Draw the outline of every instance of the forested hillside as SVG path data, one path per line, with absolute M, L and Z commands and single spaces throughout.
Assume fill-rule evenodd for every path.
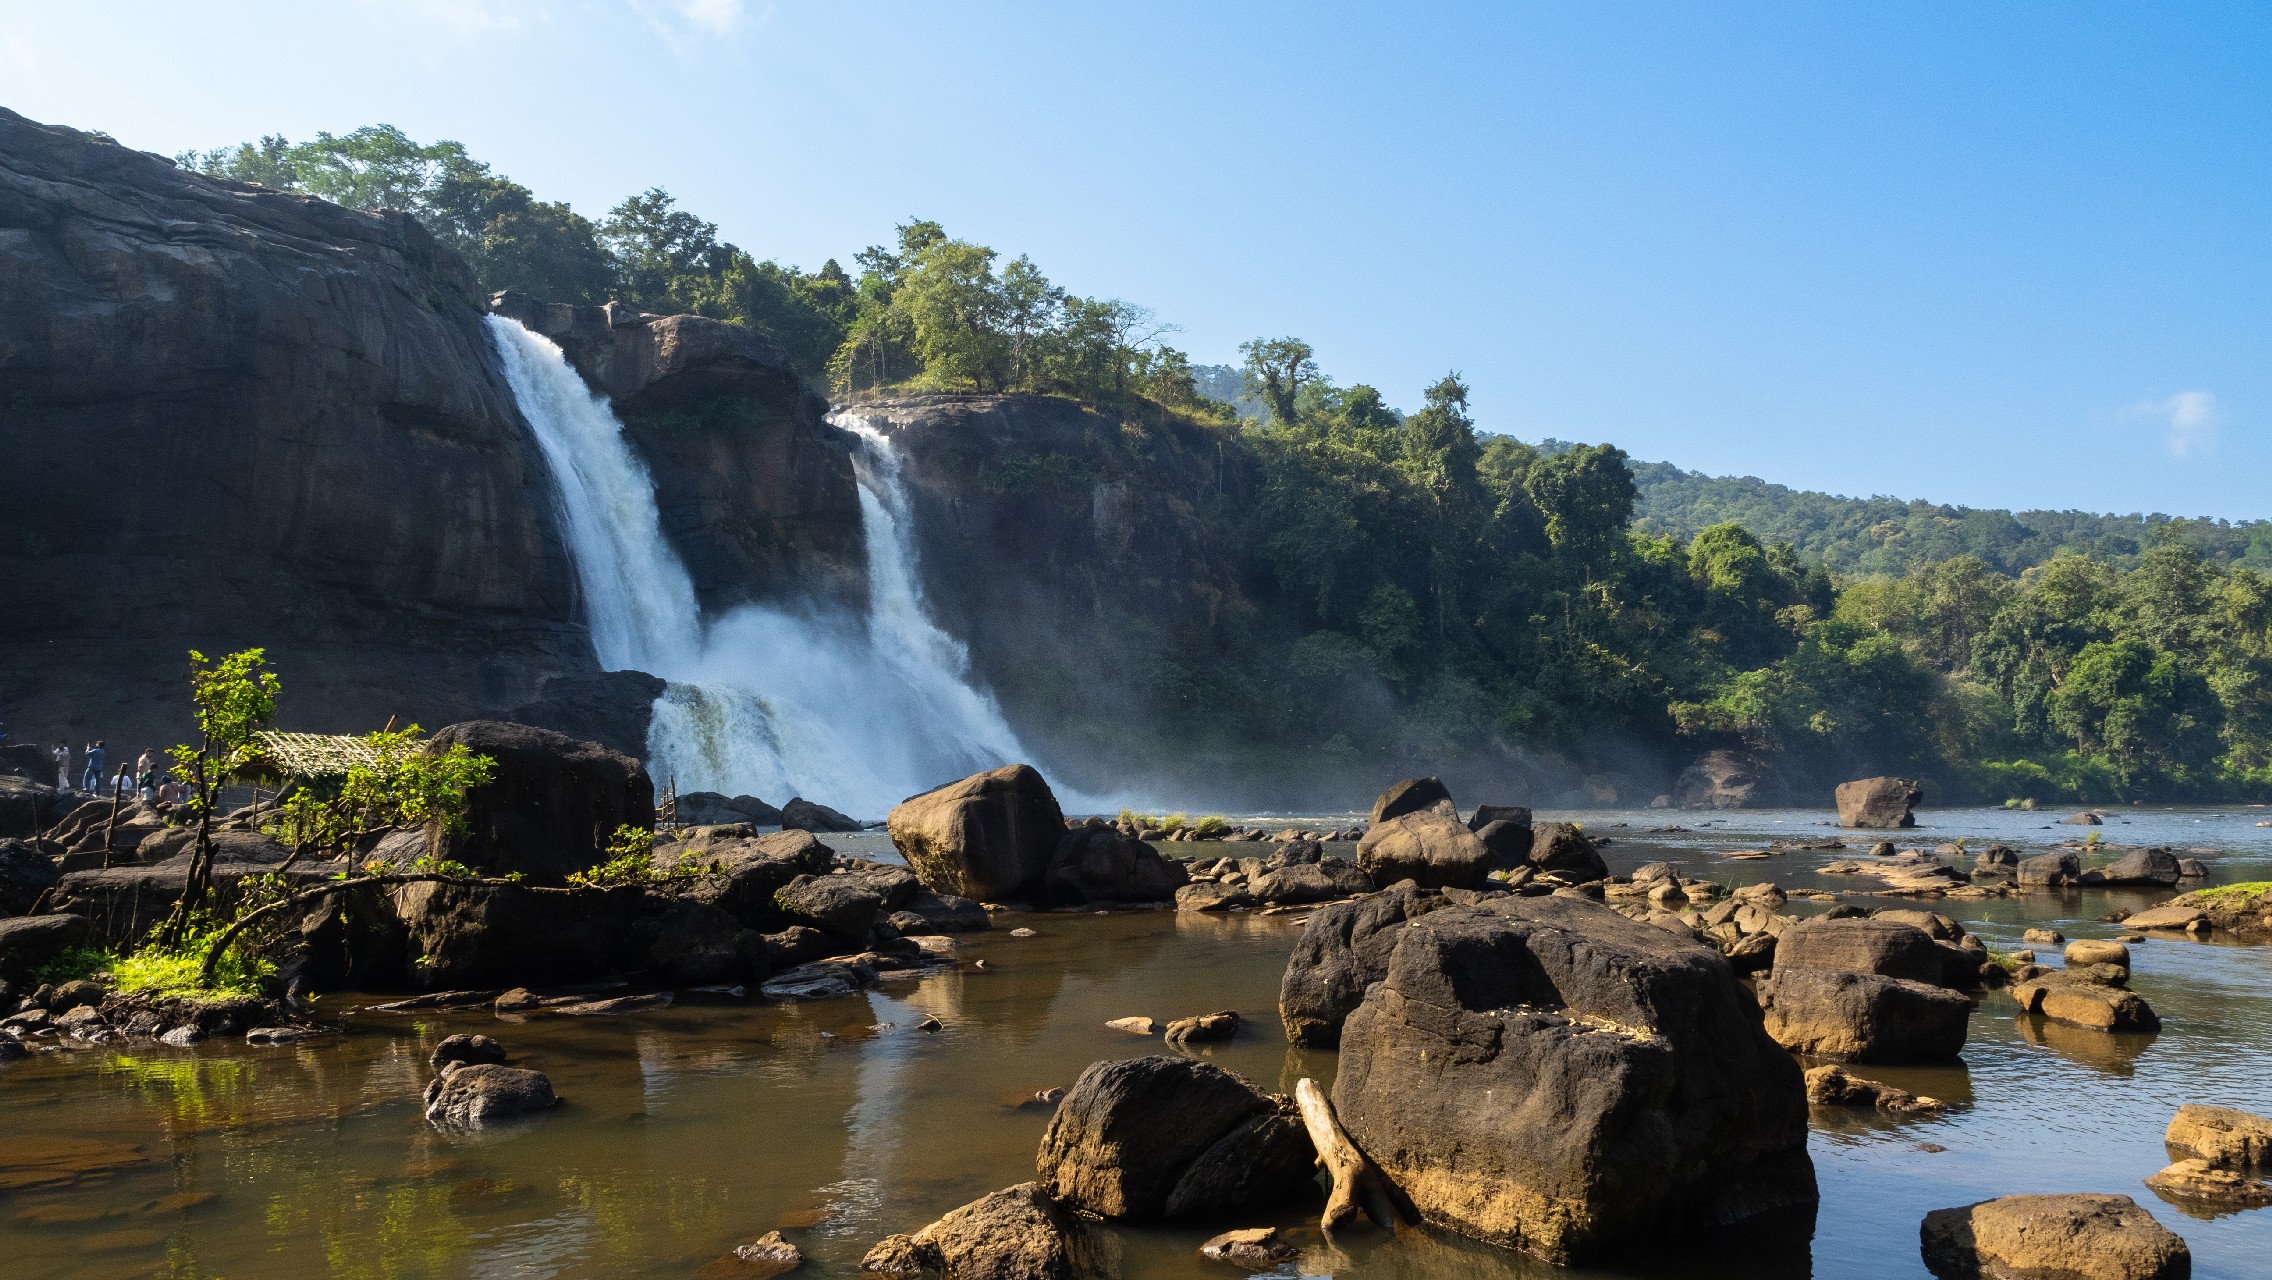
M 181 159 L 197 168 L 363 206 L 408 208 L 469 259 L 485 285 L 570 301 L 617 297 L 655 311 L 694 311 L 770 331 L 810 377 L 843 398 L 930 390 L 1063 395 L 1117 415 L 1138 458 L 1148 423 L 1198 426 L 1262 477 L 1255 497 L 1232 509 L 1219 491 L 1153 495 L 1233 528 L 1242 556 L 1239 607 L 1160 644 L 1117 676 L 1146 715 L 1113 731 L 1280 769 L 1337 769 L 1359 777 L 1539 760 L 1643 801 L 1700 751 L 1742 747 L 1809 789 L 1867 772 L 1923 776 L 1941 798 L 2114 800 L 2272 795 L 2272 595 L 2264 525 L 1951 509 L 1884 499 L 1848 500 L 1632 462 L 1614 445 L 1531 445 L 1477 430 L 1458 374 L 1440 377 L 1407 415 L 1369 385 L 1337 386 L 1295 337 L 1247 342 L 1234 388 L 1223 367 L 1194 366 L 1145 307 L 1067 293 L 1024 256 L 1009 260 L 921 219 L 900 226 L 896 241 L 808 271 L 756 259 L 656 189 L 624 201 L 597 223 L 533 195 L 446 142 L 424 146 L 380 126 L 295 146 L 279 138 Z M 1084 475 L 1081 459 L 1022 459 L 1035 474 Z M 1087 490 L 1044 497 L 1087 503 Z

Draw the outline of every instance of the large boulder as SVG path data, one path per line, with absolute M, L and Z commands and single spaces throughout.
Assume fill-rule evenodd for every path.
M 2115 886 L 2141 886 L 2174 887 L 2182 877 L 2179 858 L 2164 847 L 2132 850 L 2104 868 L 2082 873 L 2079 883 Z
M 27 912 L 59 878 L 61 873 L 53 860 L 26 841 L 15 839 L 0 839 L 0 916 L 17 915 Z
M 799 876 L 828 874 L 836 856 L 807 831 L 787 831 L 757 835 L 744 825 L 694 831 L 681 840 L 657 843 L 653 860 L 658 871 L 697 869 L 698 875 L 680 884 L 677 891 L 684 897 L 717 905 L 751 927 L 774 928 L 784 918 L 776 895 Z
M 1838 784 L 1834 793 L 1841 826 L 1852 828 L 1894 829 L 1914 827 L 1913 808 L 1923 801 L 1923 791 L 1917 782 L 1890 776 L 1882 776 Z
M 1114 1273 L 1108 1253 L 1080 1218 L 1054 1202 L 1038 1183 L 1028 1182 L 997 1191 L 952 1211 L 912 1236 L 892 1236 L 877 1244 L 862 1261 L 860 1270 L 868 1274 L 908 1277 L 931 1273 L 957 1280 L 1093 1280 Z
M 2058 887 L 2080 883 L 2082 871 L 2079 855 L 2071 851 L 2054 851 L 2020 860 L 2014 870 L 2016 881 L 2021 887 Z
M 2198 1158 L 2217 1168 L 2245 1171 L 2272 1170 L 2272 1120 L 2236 1109 L 2201 1105 L 2182 1105 L 2165 1132 L 2164 1142 L 2173 1158 Z
M 385 895 L 399 943 L 400 972 L 376 975 L 382 982 L 429 990 L 482 987 L 551 986 L 641 967 L 652 935 L 637 925 L 662 904 L 633 889 L 582 893 L 546 892 L 514 885 L 464 885 L 424 882 L 395 886 Z
M 2143 997 L 2108 983 L 2089 980 L 2097 975 L 2070 971 L 2050 971 L 2033 980 L 2014 984 L 2009 992 L 2024 1010 L 2067 1024 L 2104 1032 L 2151 1033 L 2160 1030 L 2159 1017 Z
M 1067 830 L 1061 810 L 1042 774 L 1028 765 L 1016 764 L 974 775 L 904 801 L 892 810 L 886 822 L 892 841 L 926 889 L 984 901 L 1013 898 L 1038 889 Z
M 1388 961 L 1406 921 L 1442 905 L 1442 896 L 1407 885 L 1400 885 L 1359 901 L 1337 904 L 1311 914 L 1289 960 L 1279 994 L 1279 1011 L 1289 1042 L 1316 1048 L 1337 1047 L 1346 1018 L 1360 1005 L 1368 988 L 1386 976 Z
M 845 874 L 799 875 L 775 895 L 782 909 L 800 923 L 811 925 L 854 950 L 865 946 L 886 905 L 886 896 L 864 877 Z
M 90 921 L 76 914 L 61 913 L 0 919 L 0 978 L 22 979 L 67 948 L 83 944 L 90 939 Z
M 91 809 L 95 806 L 82 803 L 82 797 L 27 778 L 0 773 L 0 837 L 36 837 L 80 809 Z M 107 812 L 106 804 L 99 807 Z
M 1778 939 L 1774 965 L 1776 970 L 1795 969 L 1843 970 L 1942 985 L 1947 974 L 1948 962 L 1932 935 L 1911 924 L 1881 917 L 1831 919 L 1818 916 L 1789 927 Z
M 1153 844 L 1129 836 L 1095 818 L 1066 832 L 1053 855 L 1045 879 L 1046 896 L 1055 903 L 1078 904 L 1097 902 L 1169 902 L 1190 878 L 1183 864 L 1165 858 Z
M 640 762 L 605 747 L 550 730 L 498 721 L 470 721 L 446 727 L 435 734 L 427 749 L 438 753 L 456 744 L 497 761 L 492 781 L 469 794 L 464 831 L 448 832 L 430 826 L 429 843 L 439 855 L 488 873 L 523 872 L 534 883 L 558 883 L 568 874 L 598 865 L 620 827 L 651 829 L 654 823 L 653 786 Z
M 1526 831 L 1532 826 L 1533 812 L 1528 806 L 1478 805 L 1470 817 L 1468 825 L 1480 835 L 1492 822 L 1505 822 Z
M 2183 1280 L 2191 1274 L 2187 1244 L 2125 1195 L 2018 1195 L 1927 1213 L 1920 1226 L 1920 1248 L 1926 1267 L 1943 1280 Z
M 1457 811 L 1447 789 L 1438 777 L 1430 776 L 1422 778 L 1404 779 L 1392 785 L 1377 797 L 1370 814 L 1369 825 L 1375 826 L 1402 816 L 1423 811 L 1439 811 L 1456 819 Z
M 729 797 L 720 793 L 699 791 L 678 794 L 674 817 L 683 826 L 708 826 L 746 824 L 753 826 L 784 826 L 782 811 L 755 796 L 741 795 Z
M 1376 887 L 1374 880 L 1355 862 L 1337 858 L 1322 858 L 1316 861 L 1294 862 L 1266 871 L 1251 881 L 1248 888 L 1254 898 L 1269 905 L 1296 905 L 1333 901 L 1371 893 Z
M 1702 1223 L 1725 1223 L 1817 1199 L 1806 1145 L 1807 1104 L 1798 1066 L 1762 1032 L 1751 998 L 1716 951 L 1577 897 L 1506 897 L 1425 913 L 1397 931 L 1387 971 L 1344 1025 L 1333 1101 L 1350 1135 L 1430 1222 L 1567 1265 L 1585 1264 Z
M 1576 882 L 1589 882 L 1606 878 L 1609 870 L 1592 842 L 1575 823 L 1543 823 L 1534 827 L 1529 862 L 1541 872 L 1554 872 Z
M 829 807 L 798 797 L 794 797 L 781 808 L 778 821 L 786 829 L 795 829 L 813 832 L 846 833 L 861 831 L 864 826 L 862 822 Z
M 1930 983 L 1850 971 L 1783 967 L 1780 961 L 1784 935 L 1773 974 L 1758 984 L 1758 999 L 1768 1036 L 1792 1052 L 1844 1061 L 1898 1064 L 1948 1061 L 1957 1057 L 1965 1042 L 1972 1003 L 1967 996 Z
M 1716 748 L 1697 759 L 1678 776 L 1671 792 L 1673 807 L 1684 809 L 1738 809 L 1785 806 L 1790 802 L 1789 789 L 1770 765 L 1756 757 L 1740 751 Z
M 428 1085 L 424 1096 L 426 1120 L 440 1128 L 477 1129 L 511 1118 L 552 1108 L 557 1101 L 548 1078 L 538 1071 L 495 1064 L 450 1065 Z
M 1065 1094 L 1041 1142 L 1036 1161 L 1043 1187 L 1058 1201 L 1098 1217 L 1144 1221 L 1212 1216 L 1283 1198 L 1310 1186 L 1316 1154 L 1293 1104 L 1284 1097 L 1262 1093 L 1240 1077 L 1210 1063 L 1181 1057 L 1156 1056 L 1092 1064 Z
M 1357 865 L 1376 883 L 1386 885 L 1409 879 L 1425 887 L 1484 888 L 1494 864 L 1488 846 L 1451 813 L 1448 800 L 1443 806 L 1419 809 L 1377 822 L 1367 830 L 1357 847 Z

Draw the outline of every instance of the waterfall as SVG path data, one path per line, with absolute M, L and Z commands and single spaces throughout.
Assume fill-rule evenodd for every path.
M 821 607 L 746 605 L 704 624 L 687 570 L 661 533 L 652 477 L 631 449 L 608 402 L 592 393 L 555 344 L 506 317 L 486 319 L 508 382 L 556 482 L 562 522 L 583 594 L 597 658 L 603 669 L 642 669 L 668 682 L 654 705 L 648 740 L 649 771 L 681 789 L 757 795 L 778 804 L 798 794 L 864 818 L 877 818 L 906 796 L 979 769 L 1028 758 L 993 699 L 971 683 L 966 649 L 931 621 L 920 594 L 912 521 L 898 457 L 885 435 L 855 417 L 837 424 L 852 435 L 868 570 L 866 614 Z

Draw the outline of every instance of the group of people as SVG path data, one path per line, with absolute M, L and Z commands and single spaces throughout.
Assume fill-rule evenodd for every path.
M 106 778 L 106 744 L 100 739 L 89 742 L 84 748 L 76 778 L 76 789 L 92 794 L 105 794 L 105 784 L 109 784 L 109 794 L 122 796 L 131 795 L 146 803 L 176 803 L 182 798 L 183 787 L 178 781 L 161 774 L 156 756 L 149 750 L 144 750 L 131 766 L 121 763 L 113 777 Z M 68 743 L 60 740 L 53 744 L 50 755 L 55 764 L 58 788 L 66 790 L 74 789 L 73 753 Z

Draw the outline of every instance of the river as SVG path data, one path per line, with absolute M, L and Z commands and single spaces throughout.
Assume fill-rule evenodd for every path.
M 588 1020 L 381 1014 L 350 994 L 323 999 L 348 1034 L 298 1045 L 100 1046 L 0 1065 L 0 1256 L 26 1276 L 733 1276 L 730 1248 L 780 1227 L 811 1259 L 799 1275 L 850 1275 L 871 1243 L 1032 1174 L 1047 1109 L 1023 1102 L 1102 1058 L 1164 1051 L 1159 1043 L 1105 1028 L 1108 1018 L 1239 1009 L 1248 1025 L 1205 1056 L 1275 1090 L 1309 1074 L 1330 1085 L 1334 1055 L 1288 1049 L 1274 1011 L 1296 916 L 1148 914 L 1000 917 L 993 933 L 966 936 L 961 970 L 840 1001 L 785 1007 L 699 997 L 647 1014 Z M 1214 1229 L 1277 1221 L 1308 1250 L 1284 1275 L 1438 1278 L 1548 1275 L 1921 1277 L 1916 1225 L 1926 1210 L 2017 1192 L 2090 1191 L 2128 1193 L 2189 1241 L 2201 1280 L 2260 1278 L 2272 1253 L 2272 1208 L 2204 1220 L 2179 1211 L 2139 1185 L 2167 1162 L 2159 1137 L 2178 1104 L 2205 1101 L 2272 1115 L 2272 948 L 2158 939 L 2134 946 L 2134 987 L 2165 1019 L 2158 1037 L 2118 1037 L 2034 1022 L 1996 992 L 1982 998 L 1961 1067 L 1863 1069 L 1864 1073 L 1958 1104 L 1947 1116 L 1918 1119 L 1816 1110 L 1812 1147 L 1824 1198 L 1810 1244 L 1787 1259 L 1696 1246 L 1635 1271 L 1559 1271 L 1449 1237 L 1347 1233 L 1329 1247 L 1302 1206 L 1206 1227 L 1114 1231 L 1131 1280 L 1235 1271 L 1193 1256 Z M 1729 860 L 1772 839 L 1836 836 L 1819 810 L 1743 813 L 1541 813 L 1582 819 L 1618 873 L 1660 858 L 1712 879 L 1853 890 L 1853 879 L 1812 874 L 1836 849 Z M 454 1031 L 485 1031 L 552 1079 L 565 1102 L 555 1113 L 474 1137 L 445 1136 L 423 1124 L 418 1100 L 433 1043 Z M 2263 808 L 2117 810 L 2101 830 L 2106 842 L 2196 849 L 2222 882 L 2272 878 L 2272 837 Z M 1994 950 L 2018 949 L 2023 928 L 2050 924 L 2074 938 L 2113 935 L 2093 917 L 2161 895 L 2097 890 L 1927 904 L 1963 920 Z M 2003 841 L 2034 852 L 2083 833 L 2039 812 L 1928 809 L 1904 842 Z M 867 834 L 828 839 L 847 853 L 887 847 Z M 1338 825 L 1349 815 L 1311 815 L 1297 825 Z

